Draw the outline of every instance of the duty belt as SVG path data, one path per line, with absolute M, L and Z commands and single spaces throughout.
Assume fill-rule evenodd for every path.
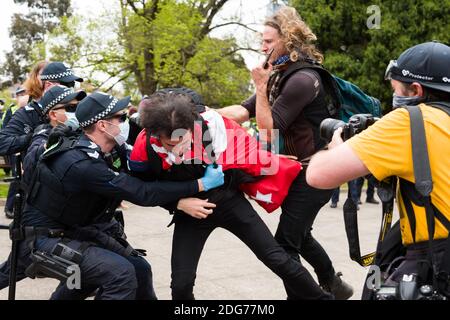
M 10 230 L 10 239 L 18 241 L 33 238 L 40 237 L 40 236 L 52 238 L 60 238 L 64 237 L 65 233 L 65 229 L 53 229 L 42 227 L 35 227 L 27 226 L 22 228 L 14 229 Z

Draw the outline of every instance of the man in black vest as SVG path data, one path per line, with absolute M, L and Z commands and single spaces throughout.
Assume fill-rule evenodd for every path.
M 21 257 L 26 257 L 31 251 L 52 252 L 61 241 L 68 247 L 81 253 L 82 259 L 78 262 L 81 273 L 81 290 L 70 290 L 63 281 L 51 297 L 55 299 L 83 299 L 97 288 L 97 299 L 156 299 L 152 283 L 152 275 L 150 266 L 146 260 L 125 241 L 126 237 L 120 224 L 113 218 L 115 210 L 123 199 L 139 205 L 148 206 L 164 205 L 195 194 L 201 190 L 208 190 L 223 184 L 223 173 L 217 169 L 209 168 L 202 179 L 183 182 L 144 182 L 116 169 L 108 160 L 109 155 L 115 146 L 124 144 L 128 137 L 128 126 L 124 109 L 129 105 L 130 97 L 119 100 L 109 95 L 96 92 L 84 99 L 77 107 L 76 116 L 84 133 L 78 138 L 61 138 L 57 144 L 51 146 L 42 156 L 31 184 L 23 217 L 23 224 L 26 238 L 21 247 Z M 33 264 L 28 271 L 33 272 Z M 37 265 L 34 270 L 40 270 Z
M 329 257 L 324 249 L 311 233 L 313 223 L 319 211 L 330 199 L 333 190 L 321 190 L 313 188 L 306 183 L 305 174 L 307 170 L 310 157 L 315 153 L 325 147 L 326 142 L 320 139 L 319 126 L 323 119 L 330 117 L 330 98 L 325 90 L 319 73 L 309 67 L 313 61 L 321 63 L 324 57 L 312 44 L 316 37 L 300 17 L 294 8 L 284 7 L 265 22 L 262 50 L 268 57 L 268 65 L 252 69 L 252 77 L 256 86 L 256 93 L 240 106 L 231 106 L 218 110 L 222 115 L 241 123 L 255 116 L 260 132 L 260 139 L 269 143 L 276 142 L 275 131 L 279 131 L 281 153 L 292 156 L 302 162 L 303 169 L 291 187 L 290 192 L 282 206 L 282 212 L 275 238 L 280 244 L 294 259 L 299 260 L 299 254 L 313 266 L 322 287 L 335 295 L 336 299 L 348 299 L 353 293 L 353 289 L 340 278 L 341 273 L 336 273 Z M 289 289 L 286 285 L 288 296 L 290 295 Z

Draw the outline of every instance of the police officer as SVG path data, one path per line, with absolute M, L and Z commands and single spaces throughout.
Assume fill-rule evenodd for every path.
M 26 150 L 33 134 L 33 130 L 39 125 L 47 122 L 40 106 L 36 99 L 42 98 L 40 96 L 31 101 L 23 108 L 21 108 L 15 112 L 8 124 L 0 132 L 0 155 L 8 155 L 18 153 Z M 63 63 L 59 62 L 48 63 L 42 70 L 34 69 L 29 78 L 37 78 L 33 81 L 33 86 L 40 86 L 38 92 L 44 92 L 56 84 L 73 85 L 75 81 L 82 82 L 83 79 L 75 75 L 71 69 Z M 33 87 L 27 90 L 33 91 Z
M 35 129 L 30 146 L 23 161 L 23 180 L 25 184 L 29 183 L 34 171 L 39 158 L 44 151 L 47 145 L 51 145 L 53 141 L 47 142 L 51 129 L 61 124 L 75 132 L 79 128 L 79 124 L 75 114 L 76 109 L 80 101 L 84 99 L 87 95 L 84 91 L 75 92 L 73 88 L 58 85 L 51 88 L 47 91 L 39 102 L 43 112 L 49 123 L 40 125 Z
M 22 254 L 30 249 L 51 252 L 56 245 L 62 241 L 69 247 L 82 253 L 82 259 L 79 265 L 81 272 L 81 290 L 70 291 L 63 282 L 52 295 L 53 299 L 85 298 L 89 293 L 98 288 L 97 299 L 156 299 L 152 284 L 151 266 L 131 248 L 125 240 L 120 226 L 112 217 L 117 206 L 122 200 L 127 200 L 139 205 L 148 206 L 163 205 L 194 194 L 202 190 L 208 190 L 223 184 L 223 174 L 219 169 L 209 168 L 204 177 L 196 181 L 178 182 L 144 182 L 125 173 L 112 170 L 108 165 L 106 157 L 117 144 L 122 144 L 127 140 L 128 126 L 124 110 L 128 105 L 130 98 L 120 99 L 101 93 L 95 93 L 83 100 L 75 111 L 84 134 L 77 138 L 63 138 L 43 155 L 36 169 L 35 181 L 31 184 L 23 219 L 27 238 L 21 248 Z M 86 242 L 91 244 L 86 249 Z
M 49 123 L 40 125 L 36 128 L 29 148 L 23 161 L 23 169 L 22 184 L 28 185 L 34 172 L 37 163 L 40 156 L 45 150 L 48 137 L 51 129 L 59 124 L 65 124 L 70 125 L 73 130 L 77 128 L 78 121 L 75 115 L 75 111 L 79 101 L 86 97 L 86 93 L 82 91 L 76 92 L 73 89 L 62 86 L 55 86 L 46 92 L 43 97 L 39 102 L 42 107 L 43 113 L 48 119 Z M 0 288 L 5 288 L 8 284 L 8 277 L 10 265 L 10 257 L 8 260 L 0 266 Z M 10 210 L 12 219 L 12 210 L 14 197 L 17 189 L 14 184 L 11 184 L 7 202 L 5 206 L 5 213 Z M 16 281 L 20 281 L 26 277 L 24 273 L 25 269 L 24 265 L 19 263 L 16 276 Z
M 15 92 L 16 103 L 12 103 L 8 108 L 3 115 L 2 120 L 2 128 L 8 124 L 12 117 L 15 112 L 26 105 L 28 100 L 28 96 L 24 88 L 18 87 Z M 17 190 L 17 184 L 13 182 L 9 186 L 7 198 L 4 210 L 6 218 L 13 219 L 13 212 L 14 198 L 16 194 Z M 8 161 L 11 168 L 12 176 L 16 176 L 16 155 L 7 155 Z

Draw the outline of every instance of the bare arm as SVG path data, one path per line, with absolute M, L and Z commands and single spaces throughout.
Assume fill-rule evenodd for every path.
M 244 122 L 249 120 L 249 112 L 247 109 L 240 105 L 234 105 L 226 107 L 220 109 L 216 109 L 217 112 L 223 116 L 227 118 L 235 121 L 240 124 Z
M 306 174 L 307 183 L 313 187 L 321 189 L 332 189 L 337 187 L 346 182 L 371 173 L 349 145 L 344 143 L 340 137 L 342 129 L 338 129 L 334 134 L 332 143 L 330 145 L 330 150 L 319 152 L 313 157 L 307 169 Z

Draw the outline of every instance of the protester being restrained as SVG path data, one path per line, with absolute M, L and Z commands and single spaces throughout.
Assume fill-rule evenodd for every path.
M 130 167 L 140 177 L 147 180 L 168 181 L 184 181 L 200 177 L 205 172 L 205 165 L 212 163 L 223 167 L 225 174 L 225 185 L 206 193 L 200 192 L 194 196 L 201 199 L 186 199 L 186 203 L 179 201 L 178 205 L 166 206 L 174 215 L 173 221 L 175 225 L 172 247 L 172 298 L 176 300 L 194 300 L 194 287 L 198 263 L 205 243 L 209 235 L 217 228 L 223 228 L 234 234 L 251 249 L 260 260 L 284 281 L 292 289 L 291 299 L 329 299 L 334 297 L 323 291 L 304 267 L 297 261 L 291 258 L 275 240 L 270 231 L 245 197 L 241 189 L 257 199 L 261 205 L 269 211 L 274 210 L 273 201 L 278 201 L 279 206 L 300 169 L 300 164 L 267 152 L 235 122 L 222 117 L 212 109 L 199 114 L 191 98 L 175 92 L 166 91 L 156 93 L 141 102 L 139 111 L 140 115 L 140 124 L 145 128 L 138 137 L 131 154 Z M 256 155 L 273 159 L 263 164 Z M 278 163 L 278 168 L 270 173 L 271 162 Z M 196 205 L 192 211 L 185 205 L 190 202 Z M 243 139 L 236 138 L 236 133 L 242 133 Z M 208 207 L 211 202 L 216 206 L 213 210 Z M 257 159 L 255 163 L 249 162 L 249 158 Z

